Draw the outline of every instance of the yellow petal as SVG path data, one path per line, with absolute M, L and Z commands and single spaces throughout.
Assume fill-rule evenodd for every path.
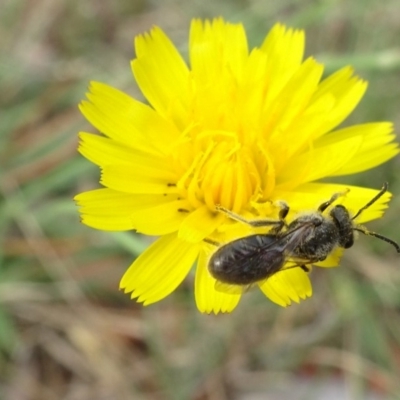
M 266 116 L 266 124 L 272 132 L 271 139 L 282 140 L 282 131 L 286 130 L 299 114 L 301 114 L 307 107 L 311 98 L 317 87 L 323 72 L 323 64 L 317 63 L 314 59 L 309 58 L 298 68 L 277 96 L 270 103 L 266 102 L 264 106 L 264 112 Z M 291 135 L 292 140 L 296 140 L 296 135 Z M 291 143 L 291 147 L 297 148 L 295 143 Z M 274 131 L 275 127 L 278 127 L 277 131 Z
M 151 176 L 164 176 L 168 179 L 175 179 L 176 175 L 166 157 L 146 152 L 132 148 L 111 139 L 90 133 L 80 132 L 79 136 L 80 142 L 78 150 L 85 157 L 98 166 L 105 166 L 113 164 L 126 165 L 126 169 L 139 170 L 144 166 L 152 172 Z
M 162 299 L 176 289 L 178 285 L 182 282 L 189 272 L 199 254 L 199 246 L 185 242 L 177 238 L 175 234 L 169 234 L 162 237 L 155 242 L 144 252 L 138 257 L 125 273 L 120 283 L 120 287 L 126 293 L 132 292 L 130 298 L 138 298 L 137 302 L 143 302 L 145 306 Z
M 126 94 L 116 89 L 104 84 L 97 82 L 91 82 L 90 91 L 87 95 L 88 101 L 83 101 L 80 105 L 80 110 L 90 123 L 94 126 L 101 132 L 117 142 L 122 143 L 130 148 L 140 149 L 148 153 L 163 154 L 167 154 L 174 142 L 179 136 L 179 132 L 173 123 L 165 119 L 148 106 L 132 98 Z
M 136 229 L 132 217 L 132 212 L 145 207 L 158 206 L 166 202 L 170 202 L 176 199 L 177 195 L 169 195 L 165 196 L 161 195 L 147 194 L 135 195 L 123 193 L 105 188 L 82 193 L 74 197 L 74 199 L 79 207 L 83 223 L 94 228 L 98 229 L 115 231 Z
M 112 164 L 102 167 L 102 174 L 100 182 L 105 186 L 117 191 L 134 194 L 147 193 L 161 194 L 174 193 L 179 192 L 175 184 L 177 179 L 174 175 L 174 173 L 166 169 L 162 170 L 155 166 L 154 167 L 150 164 L 138 164 L 133 168 L 129 166 Z
M 391 143 L 381 147 L 378 151 L 374 151 L 368 152 L 358 156 L 356 153 L 354 157 L 350 162 L 335 173 L 332 174 L 332 176 L 339 176 L 353 174 L 368 170 L 373 168 L 384 163 L 399 154 L 399 147 L 397 143 Z
M 186 125 L 189 111 L 189 71 L 184 61 L 176 48 L 170 40 L 160 28 L 154 27 L 150 33 L 137 36 L 135 40 L 136 59 L 132 61 L 132 69 L 137 82 L 143 94 L 160 115 L 168 119 L 172 119 L 177 125 L 182 128 Z
M 285 135 L 292 137 L 296 134 L 298 144 L 296 148 L 301 150 L 301 144 L 305 147 L 308 146 L 311 141 L 323 135 L 327 130 L 327 120 L 329 119 L 325 117 L 333 111 L 336 104 L 336 98 L 330 93 L 326 93 L 326 94 L 310 101 L 307 107 L 302 114 L 298 115 L 296 119 L 292 121 L 292 125 L 287 128 Z M 324 119 L 320 117 L 324 115 Z
M 311 102 L 317 101 L 319 98 L 328 94 L 335 98 L 335 104 L 329 112 L 329 113 L 324 114 L 325 123 L 323 129 L 321 129 L 320 134 L 328 132 L 332 129 L 340 124 L 354 109 L 360 101 L 364 94 L 367 88 L 367 83 L 356 76 L 353 76 L 353 69 L 350 67 L 345 67 L 331 75 L 322 81 L 314 95 Z
M 189 45 L 190 53 L 190 64 L 197 77 L 202 76 L 205 82 L 209 79 L 209 75 L 219 73 L 223 70 L 228 71 L 240 82 L 243 74 L 243 67 L 246 61 L 248 53 L 248 48 L 246 34 L 242 24 L 233 24 L 225 22 L 221 17 L 210 21 L 193 20 L 191 24 Z M 212 62 L 213 68 L 209 68 Z
M 280 24 L 276 24 L 270 31 L 263 43 L 261 49 L 267 56 L 267 63 L 265 75 L 268 80 L 268 84 L 267 103 L 270 103 L 282 89 L 300 66 L 303 57 L 305 41 L 305 36 L 303 31 L 299 30 L 288 29 L 284 26 Z
M 358 136 L 350 138 L 322 147 L 315 148 L 290 158 L 286 164 L 278 174 L 278 181 L 280 185 L 296 186 L 302 183 L 312 181 L 333 175 L 354 158 L 355 153 L 356 154 L 362 143 L 362 138 Z
M 323 183 L 308 183 L 300 186 L 293 190 L 288 191 L 283 190 L 278 187 L 275 193 L 275 200 L 283 200 L 287 202 L 291 211 L 287 220 L 294 219 L 296 213 L 301 211 L 316 210 L 323 202 L 327 201 L 336 193 L 345 193 L 345 195 L 338 198 L 334 204 L 343 204 L 349 211 L 353 215 L 373 198 L 376 196 L 379 190 L 346 185 Z M 368 208 L 357 218 L 356 223 L 361 223 L 376 219 L 382 216 L 384 211 L 388 206 L 387 204 L 390 199 L 391 195 L 388 191 L 372 205 Z
M 269 280 L 265 281 L 261 284 L 259 284 L 259 286 L 261 290 L 265 295 L 267 297 L 273 302 L 283 307 L 286 307 L 291 304 L 291 301 L 288 295 L 281 289 L 277 289 L 276 285 L 275 280 L 271 279 L 273 278 L 272 276 Z
M 220 281 L 217 280 L 215 283 L 215 289 L 216 291 L 228 294 L 237 294 L 241 295 L 245 292 L 251 288 L 251 285 L 237 285 L 224 283 Z
M 148 235 L 163 235 L 177 231 L 187 218 L 187 210 L 191 208 L 190 203 L 184 199 L 177 200 L 173 200 L 155 205 L 148 205 L 132 210 L 130 215 L 134 228 L 139 232 Z
M 246 139 L 250 139 L 256 132 L 254 127 L 258 125 L 262 117 L 262 109 L 259 105 L 263 104 L 266 91 L 268 87 L 268 81 L 265 73 L 267 61 L 267 57 L 265 53 L 258 49 L 253 49 L 249 55 L 244 66 L 242 81 L 238 88 L 237 97 L 237 108 L 235 114 L 236 118 L 243 123 L 246 133 Z
M 374 167 L 385 162 L 399 153 L 398 144 L 392 143 L 396 136 L 393 133 L 393 123 L 382 122 L 380 123 L 372 123 L 357 125 L 342 129 L 331 133 L 322 137 L 314 143 L 317 148 L 332 145 L 330 144 L 339 143 L 347 138 L 361 137 L 362 142 L 357 152 L 349 162 L 342 166 L 334 175 L 344 175 L 357 173 Z
M 281 134 L 287 139 L 278 151 L 280 156 L 279 160 L 287 160 L 293 154 L 303 146 L 307 146 L 311 141 L 320 137 L 342 122 L 345 118 L 354 108 L 360 100 L 366 89 L 366 83 L 357 78 L 352 76 L 352 69 L 347 67 L 325 79 L 320 83 L 314 92 L 313 96 L 309 99 L 309 103 L 303 113 L 299 114 L 291 121 L 291 125 L 287 127 L 286 131 Z M 286 146 L 287 141 L 296 143 L 294 146 Z M 293 92 L 297 93 L 298 89 L 294 88 Z M 325 135 L 329 137 L 332 135 Z M 281 161 L 278 166 L 282 164 Z
M 328 268 L 340 266 L 339 265 L 345 249 L 341 248 L 336 248 L 325 260 L 314 264 L 315 266 L 322 267 L 326 267 Z
M 210 313 L 218 314 L 220 312 L 227 313 L 232 311 L 237 305 L 241 297 L 241 294 L 231 293 L 224 293 L 216 290 L 215 288 L 216 280 L 209 274 L 208 267 L 209 253 L 203 250 L 200 254 L 196 270 L 195 283 L 195 298 L 197 306 L 200 312 L 211 314 Z
M 290 305 L 292 301 L 298 302 L 302 299 L 312 296 L 312 290 L 311 283 L 307 274 L 301 268 L 297 267 L 280 271 L 268 279 L 259 284 L 260 288 L 266 296 L 276 303 L 284 307 Z
M 211 212 L 207 206 L 202 206 L 197 209 L 189 214 L 185 219 L 179 229 L 178 237 L 189 242 L 195 243 L 199 242 L 212 233 L 221 223 L 223 219 L 223 215 L 220 213 L 215 213 Z
M 274 149 L 275 168 L 279 170 L 286 160 L 291 160 L 293 155 L 297 153 L 310 143 L 310 135 L 312 132 L 312 125 L 310 131 L 303 131 L 301 136 L 297 129 L 297 123 L 307 109 L 311 98 L 317 87 L 323 72 L 323 66 L 310 57 L 300 66 L 278 95 L 274 98 L 272 102 L 264 104 L 265 126 L 265 130 L 270 132 L 268 139 L 268 146 Z

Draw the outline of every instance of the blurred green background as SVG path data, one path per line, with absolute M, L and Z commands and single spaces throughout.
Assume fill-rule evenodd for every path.
M 248 292 L 233 315 L 203 316 L 195 309 L 191 276 L 174 294 L 157 304 L 144 309 L 118 291 L 118 282 L 125 269 L 147 244 L 149 239 L 127 233 L 103 233 L 81 225 L 72 197 L 79 192 L 98 187 L 99 170 L 76 153 L 78 130 L 93 131 L 76 109 L 90 80 L 102 81 L 141 98 L 130 72 L 134 36 L 159 24 L 185 54 L 190 18 L 220 16 L 244 23 L 252 46 L 258 45 L 276 20 L 307 31 L 307 53 L 326 63 L 327 73 L 350 63 L 370 84 L 366 96 L 346 124 L 388 119 L 400 127 L 400 8 L 397 0 L 313 0 L 228 0 L 224 1 L 152 0 L 79 1 L 75 0 L 2 0 L 0 18 L 0 400 L 173 399 L 181 400 L 336 399 L 400 399 L 400 261 L 391 245 L 363 236 L 346 255 L 340 268 L 313 270 L 314 297 L 300 304 L 282 310 L 257 291 Z M 368 226 L 400 242 L 400 157 L 382 166 L 357 176 L 342 178 L 338 181 L 378 188 L 387 180 L 394 197 L 384 218 Z

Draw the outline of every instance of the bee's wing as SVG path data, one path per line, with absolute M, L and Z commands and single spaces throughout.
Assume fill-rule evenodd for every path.
M 307 238 L 314 229 L 314 224 L 306 222 L 305 223 L 285 232 L 281 235 L 272 243 L 265 247 L 265 251 L 272 247 L 277 248 L 281 247 L 282 252 L 289 257 L 296 247 L 298 247 L 302 242 L 306 241 Z

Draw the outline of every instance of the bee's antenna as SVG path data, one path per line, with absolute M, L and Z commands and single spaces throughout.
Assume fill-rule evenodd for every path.
M 386 181 L 383 185 L 383 186 L 379 193 L 364 206 L 360 209 L 358 211 L 352 218 L 352 220 L 354 220 L 365 210 L 378 200 L 388 189 L 388 184 Z
M 362 233 L 369 236 L 373 236 L 392 245 L 396 250 L 399 254 L 400 252 L 400 245 L 394 241 L 384 236 L 374 232 L 368 231 L 368 230 L 357 227 L 355 227 L 354 230 Z

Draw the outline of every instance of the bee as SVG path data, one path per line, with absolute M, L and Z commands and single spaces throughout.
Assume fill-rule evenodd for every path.
M 231 218 L 254 227 L 273 226 L 269 233 L 261 234 L 255 234 L 240 238 L 219 247 L 210 259 L 208 267 L 210 273 L 216 280 L 225 284 L 245 286 L 267 279 L 284 268 L 285 264 L 289 261 L 293 262 L 295 267 L 299 267 L 305 271 L 309 271 L 307 265 L 323 261 L 337 248 L 347 249 L 353 245 L 356 231 L 366 235 L 373 236 L 390 244 L 400 253 L 400 246 L 394 241 L 377 233 L 369 231 L 364 227 L 355 223 L 355 219 L 364 211 L 377 201 L 389 189 L 386 182 L 378 194 L 352 216 L 343 205 L 334 205 L 326 216 L 324 212 L 344 193 L 335 193 L 330 200 L 321 204 L 317 210 L 301 214 L 290 223 L 286 223 L 285 219 L 289 211 L 289 206 L 282 202 L 278 220 L 248 220 L 222 207 L 218 207 L 218 211 L 222 212 Z M 217 245 L 214 241 L 207 242 Z

